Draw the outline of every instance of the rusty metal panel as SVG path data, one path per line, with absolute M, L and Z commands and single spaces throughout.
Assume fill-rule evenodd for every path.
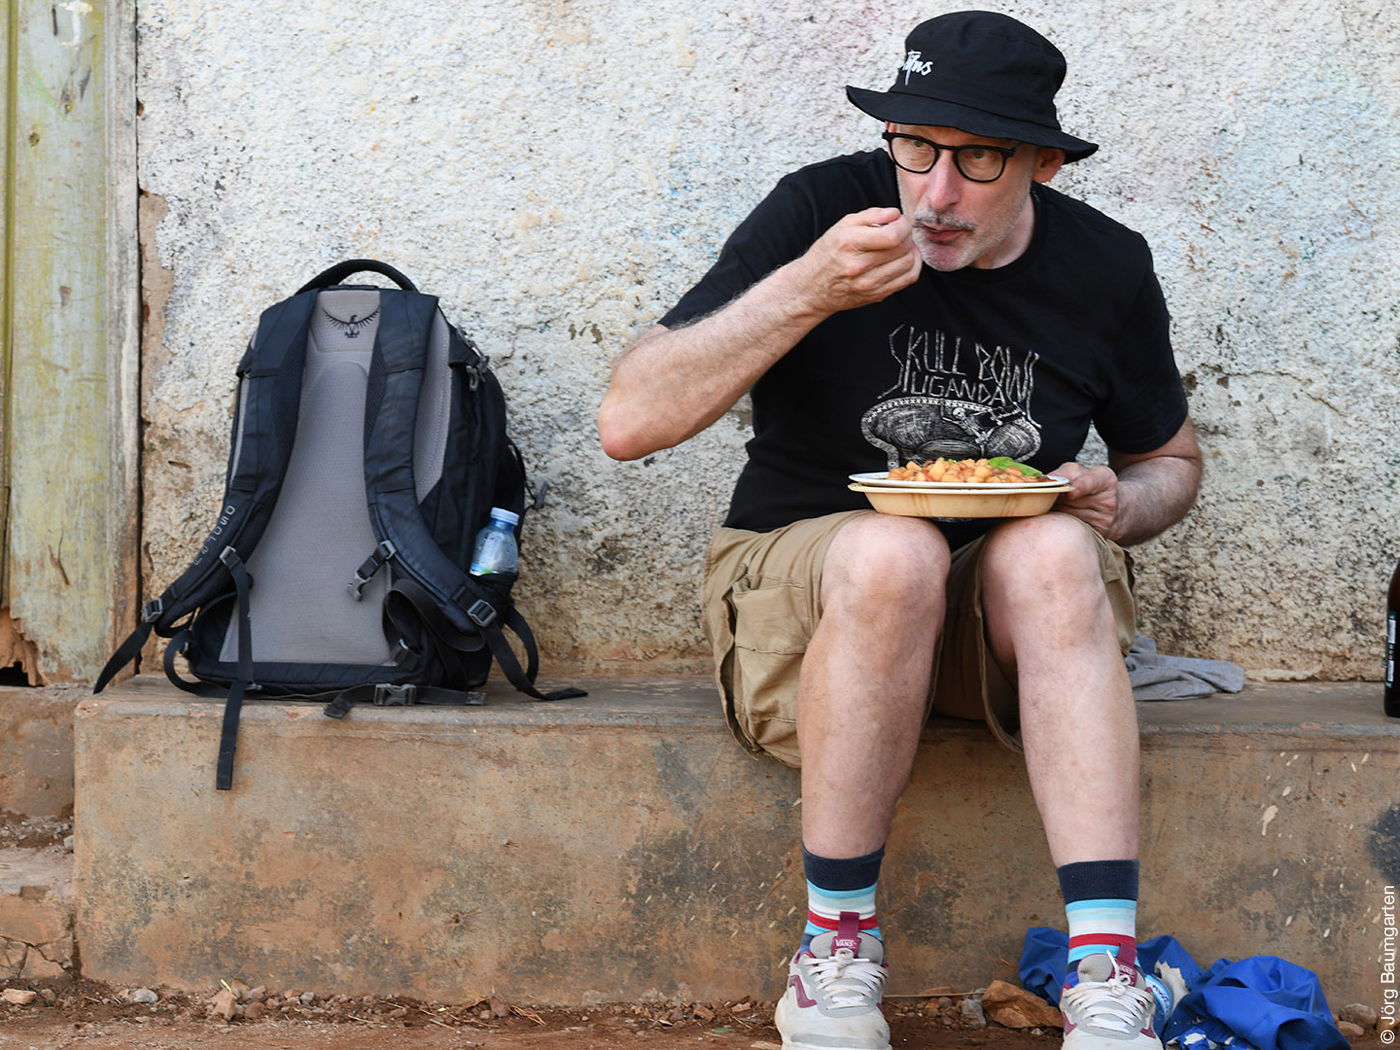
M 136 313 L 133 44 L 134 11 L 129 0 L 69 0 L 59 3 L 18 0 L 11 57 L 15 65 L 10 162 L 12 205 L 8 233 L 12 311 L 9 321 L 9 461 L 8 602 L 19 631 L 38 649 L 39 667 L 29 669 L 32 681 L 93 678 L 118 634 L 133 623 L 136 435 Z

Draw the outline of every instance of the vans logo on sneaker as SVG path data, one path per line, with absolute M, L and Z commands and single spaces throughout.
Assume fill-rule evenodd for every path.
M 376 318 L 379 312 L 377 307 L 368 317 L 360 318 L 353 313 L 347 321 L 336 317 L 323 308 L 322 313 L 350 339 L 358 338 L 362 330 Z
M 844 950 L 849 951 L 852 956 L 859 956 L 859 941 L 860 917 L 859 913 L 850 911 L 843 911 L 839 913 L 837 929 L 834 934 L 831 946 L 832 954 Z

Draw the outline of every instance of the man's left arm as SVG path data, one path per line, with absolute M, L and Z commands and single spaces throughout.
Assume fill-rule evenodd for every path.
M 1202 458 L 1189 417 L 1166 443 L 1152 452 L 1137 454 L 1109 452 L 1109 465 L 1086 468 L 1071 461 L 1051 472 L 1068 478 L 1073 490 L 1061 495 L 1054 509 L 1080 517 L 1107 538 L 1126 548 L 1157 536 L 1183 518 L 1195 502 L 1202 473 Z

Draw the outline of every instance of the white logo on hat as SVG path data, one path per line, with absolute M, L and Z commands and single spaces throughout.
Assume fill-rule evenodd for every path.
M 928 75 L 932 71 L 933 65 L 932 61 L 920 62 L 921 52 L 912 50 L 908 52 L 906 61 L 902 67 L 907 87 L 911 73 L 917 73 L 922 76 Z

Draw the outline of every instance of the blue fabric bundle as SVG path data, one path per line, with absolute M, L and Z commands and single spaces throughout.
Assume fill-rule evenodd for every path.
M 1348 1050 L 1349 1044 L 1337 1029 L 1315 973 L 1275 956 L 1255 956 L 1233 962 L 1220 958 L 1208 969 L 1202 969 L 1172 936 L 1160 936 L 1137 945 L 1137 964 L 1146 973 L 1159 973 L 1162 966 L 1178 971 L 1188 992 L 1176 1007 L 1162 1034 L 1165 1042 L 1177 1041 L 1188 1050 L 1206 1050 L 1213 1045 L 1238 1050 Z M 1027 931 L 1019 971 L 1023 986 L 1057 1006 L 1064 981 L 1068 941 L 1066 932 L 1035 926 Z

